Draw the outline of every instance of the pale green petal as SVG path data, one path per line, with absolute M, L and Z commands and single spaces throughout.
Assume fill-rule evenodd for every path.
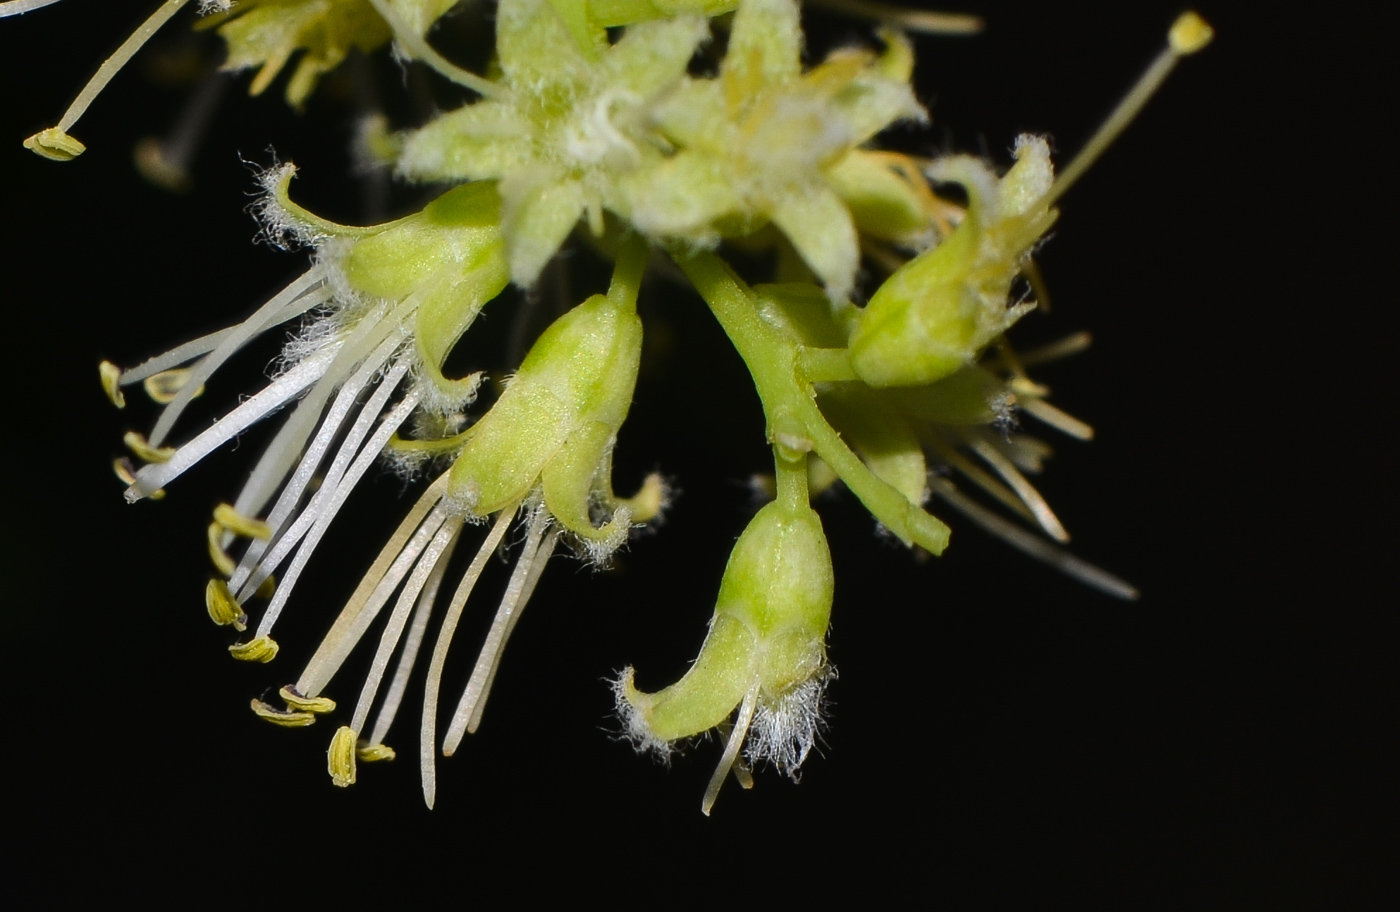
M 536 169 L 526 172 L 517 172 L 501 183 L 502 211 L 502 227 L 512 277 L 516 284 L 525 287 L 532 285 L 544 267 L 567 238 L 583 213 L 585 202 L 584 188 L 579 181 L 564 179 L 562 175 L 549 169 Z
M 548 0 L 501 0 L 496 14 L 497 28 L 496 48 L 500 65 L 509 83 L 526 93 L 537 94 L 553 91 L 564 85 L 584 85 L 591 80 L 592 68 L 589 57 L 582 50 L 567 24 Z
M 658 166 L 635 175 L 624 184 L 624 194 L 633 224 L 651 236 L 687 239 L 697 243 L 710 244 L 717 240 L 715 223 L 726 216 L 742 214 L 743 205 L 730 180 L 723 160 L 695 152 L 683 152 Z
M 796 0 L 748 0 L 741 4 L 734 17 L 728 48 L 722 71 L 726 94 L 731 103 L 739 103 L 767 86 L 780 85 L 800 77 L 803 40 L 800 22 L 800 11 Z
M 647 98 L 682 77 L 698 45 L 709 36 L 707 21 L 698 17 L 686 17 L 673 20 L 647 23 L 629 27 L 607 55 L 601 66 L 600 81 L 614 91 L 625 89 Z
M 829 296 L 834 300 L 843 300 L 850 294 L 859 262 L 858 240 L 850 215 L 840 198 L 827 186 L 815 184 L 789 196 L 768 213 L 772 220 L 785 234 L 809 266 L 825 285 Z
M 399 175 L 423 181 L 452 180 L 472 180 L 498 178 L 524 163 L 532 161 L 536 156 L 531 124 L 513 107 L 497 102 L 484 101 L 469 105 L 439 117 L 424 127 L 407 135 L 397 165 Z

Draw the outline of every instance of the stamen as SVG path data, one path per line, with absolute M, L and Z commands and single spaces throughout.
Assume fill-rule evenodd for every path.
M 1028 397 L 1019 401 L 1020 407 L 1030 415 L 1070 436 L 1080 440 L 1088 441 L 1093 439 L 1094 433 L 1092 426 L 1072 416 L 1041 398 Z
M 1108 595 L 1132 602 L 1139 597 L 1139 592 L 1134 586 L 1106 571 L 1083 560 L 1000 517 L 966 496 L 945 479 L 930 477 L 930 491 L 988 532 L 1031 557 L 1053 567 L 1066 575 Z
M 267 520 L 268 525 L 277 532 L 283 531 L 284 524 L 301 502 L 305 490 L 312 480 L 325 454 L 366 385 L 391 357 L 401 338 L 396 332 L 380 346 L 342 386 L 330 408 L 326 410 L 319 430 L 283 489 Z M 405 362 L 386 376 L 364 407 L 342 446 L 343 459 L 332 461 L 331 472 L 322 485 L 333 490 L 347 465 L 407 369 Z M 245 553 L 233 581 L 235 587 L 241 586 L 271 544 L 267 542 L 254 542 Z
M 49 128 L 26 139 L 23 145 L 36 153 L 53 160 L 64 161 L 77 157 L 86 147 L 66 134 L 110 81 L 158 29 L 185 5 L 189 0 L 167 0 L 164 4 L 137 29 L 100 68 L 71 104 L 56 126 Z M 15 12 L 25 12 L 35 7 L 30 6 Z
M 222 626 L 231 626 L 240 633 L 246 630 L 247 615 L 234 599 L 227 585 L 222 580 L 211 579 L 206 588 L 206 608 L 211 619 L 216 624 Z
M 219 573 L 226 578 L 231 577 L 236 570 L 237 565 L 224 549 L 223 541 L 226 531 L 218 522 L 211 522 L 207 529 L 207 545 L 211 562 Z
M 386 669 L 422 590 L 444 556 L 449 553 L 462 528 L 463 518 L 450 516 L 442 525 L 427 548 L 423 552 L 407 581 L 382 634 L 353 715 L 351 726 L 358 731 L 363 730 Z
M 708 817 L 723 784 L 737 760 L 752 721 L 757 704 L 759 685 L 755 682 L 746 693 L 724 751 L 702 799 L 702 813 Z
M 318 265 L 294 281 L 245 320 L 229 331 L 209 354 L 191 369 L 190 377 L 173 400 L 162 412 L 151 434 L 151 441 L 157 445 L 163 442 L 186 405 L 193 399 L 195 391 L 230 357 L 251 339 L 269 328 L 307 311 L 329 300 L 332 293 L 328 287 L 315 288 L 324 280 L 324 271 Z
M 362 762 L 373 762 L 390 761 L 396 758 L 396 752 L 390 747 L 382 743 L 372 742 L 356 747 L 356 758 Z
M 272 534 L 272 528 L 265 522 L 244 516 L 227 503 L 222 503 L 215 507 L 213 514 L 214 521 L 227 531 L 243 537 L 262 540 L 270 539 Z
M 279 646 L 273 639 L 267 636 L 260 635 L 247 642 L 234 644 L 229 647 L 229 651 L 234 658 L 240 661 L 250 661 L 262 663 L 270 662 L 278 654 Z
M 1029 522 L 1035 523 L 1036 519 L 1032 513 L 1015 493 L 979 466 L 943 441 L 930 439 L 925 442 L 942 462 L 964 476 L 1008 508 L 1012 510 Z M 960 437 L 959 444 L 964 441 Z
M 123 442 L 132 453 L 145 462 L 151 464 L 161 464 L 168 463 L 176 454 L 177 450 L 172 447 L 159 447 L 151 445 L 139 432 L 130 431 L 123 436 Z
M 1213 29 L 1193 11 L 1181 15 L 1171 27 L 1168 44 L 1083 148 L 1060 174 L 1045 197 L 1045 204 L 1050 205 L 1069 189 L 1113 142 L 1136 116 L 1164 82 L 1181 58 L 1195 53 L 1205 47 L 1213 37 Z
M 182 344 L 135 367 L 121 372 L 120 377 L 120 385 L 125 386 L 132 385 L 155 374 L 187 362 L 216 348 L 222 340 L 238 327 L 234 326 L 215 331 Z
M 253 699 L 250 704 L 253 712 L 261 718 L 278 726 L 292 728 L 304 727 L 314 724 L 317 718 L 313 713 L 291 711 L 274 707 L 258 699 Z
M 325 697 L 307 697 L 302 694 L 293 686 L 284 686 L 279 690 L 279 694 L 289 707 L 295 710 L 317 714 L 326 714 L 334 711 L 336 707 L 335 701 Z
M 118 366 L 111 362 L 103 360 L 99 365 L 99 373 L 103 389 L 111 402 L 119 409 L 124 408 L 125 404 L 125 399 L 119 387 L 120 385 L 122 371 Z
M 969 14 L 947 13 L 910 9 L 873 0 L 807 0 L 814 5 L 826 8 L 850 16 L 872 20 L 910 31 L 931 34 L 960 35 L 975 34 L 983 29 L 984 23 L 981 17 Z
M 134 150 L 135 163 L 142 176 L 155 185 L 172 192 L 186 192 L 191 186 L 190 164 L 218 108 L 219 102 L 230 81 L 224 71 L 215 70 L 204 77 L 199 86 L 186 102 L 170 132 L 164 139 L 148 137 L 139 141 Z
M 358 736 L 355 730 L 348 726 L 342 726 L 335 733 L 328 751 L 328 769 L 334 785 L 338 787 L 348 787 L 356 782 L 356 744 Z
M 1046 345 L 1019 354 L 1019 359 L 1022 366 L 1026 368 L 1067 358 L 1087 350 L 1092 345 L 1092 337 L 1090 333 L 1081 331 Z M 996 369 L 999 365 L 993 362 L 986 365 L 991 369 Z
M 444 485 L 435 484 L 423 500 L 432 505 L 431 510 L 380 576 L 373 575 L 382 565 L 382 560 L 376 562 L 345 606 L 297 682 L 297 690 L 308 695 L 318 695 L 337 672 L 392 594 L 408 575 L 421 554 L 425 551 L 447 518 L 446 511 L 439 503 Z
M 519 506 L 517 503 L 501 511 L 489 534 L 483 542 L 454 594 L 443 619 L 428 669 L 422 723 L 420 734 L 420 764 L 426 805 L 431 809 L 435 800 L 435 724 L 442 672 L 450 642 L 464 607 L 489 558 L 496 550 L 509 527 Z
M 146 378 L 143 385 L 148 397 L 160 405 L 167 405 L 172 402 L 190 378 L 190 370 L 176 368 L 159 372 Z M 205 387 L 201 385 L 192 393 L 191 398 L 197 397 L 203 393 Z
M 416 405 L 416 397 L 411 394 L 385 417 L 378 432 L 372 437 L 349 470 L 332 490 L 321 489 L 313 503 L 278 545 L 273 554 L 259 569 L 259 577 L 275 568 L 301 535 L 297 527 L 304 521 L 313 524 L 260 622 L 259 631 L 264 633 L 271 630 L 315 548 L 362 475 L 378 456 L 385 440 L 401 424 Z M 392 556 L 389 547 L 400 547 L 408 538 L 412 528 L 405 523 L 380 555 L 385 566 L 375 565 L 381 574 Z M 409 518 L 416 524 L 431 505 L 427 500 L 421 500 L 422 513 L 416 508 Z M 256 579 L 244 586 L 244 592 L 256 585 Z M 370 574 L 376 573 L 376 567 L 371 567 Z M 282 551 L 284 542 L 288 548 Z
M 437 595 L 455 550 L 461 539 L 460 534 L 453 538 L 434 568 L 418 598 L 404 645 L 396 666 L 393 679 L 375 720 L 369 740 L 369 744 L 383 747 L 382 742 L 392 724 L 407 688 L 408 680 L 420 649 Z
M 550 521 L 548 511 L 538 509 L 532 517 L 526 540 L 466 688 L 456 708 L 443 743 L 443 755 L 452 756 L 467 731 L 476 731 L 507 640 L 558 538 L 557 529 L 545 537 Z
M 230 412 L 205 431 L 157 464 L 149 465 L 137 473 L 137 483 L 126 491 L 127 502 L 134 502 L 177 478 L 218 447 L 291 400 L 317 380 L 329 367 L 335 353 L 334 346 L 309 357 Z M 128 446 L 141 455 L 132 440 L 127 439 Z
M 1064 543 L 1069 541 L 1068 534 L 1046 501 L 1010 460 L 987 441 L 974 438 L 968 442 L 969 448 L 987 463 L 1011 487 L 1033 515 L 1036 521 L 1046 533 L 1059 542 Z
M 23 14 L 58 2 L 58 0 L 6 0 L 0 3 L 0 18 Z

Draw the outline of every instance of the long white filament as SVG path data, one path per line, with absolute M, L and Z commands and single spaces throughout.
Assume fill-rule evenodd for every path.
M 308 294 L 325 278 L 323 268 L 316 266 L 295 280 L 242 323 L 231 330 L 207 356 L 191 368 L 187 381 L 173 400 L 165 407 L 149 437 L 152 446 L 160 446 L 183 410 L 193 398 L 194 394 L 221 365 L 251 339 L 271 326 L 304 312 L 330 299 L 331 290 L 323 287 L 316 292 Z
M 189 469 L 218 447 L 291 400 L 314 383 L 329 368 L 335 353 L 334 348 L 328 348 L 308 358 L 270 384 L 260 392 L 237 407 L 191 441 L 178 449 L 167 462 L 148 464 L 136 474 L 136 482 L 127 489 L 125 496 L 128 502 L 134 502 L 165 486 Z
M 369 740 L 370 744 L 380 744 L 392 725 L 407 689 L 408 680 L 421 647 L 437 596 L 454 552 L 461 539 L 460 532 L 449 543 L 419 596 L 404 645 L 395 668 L 395 672 L 387 693 L 376 717 Z
M 0 4 L 0 18 L 23 14 L 58 2 L 58 0 L 8 0 Z
M 702 800 L 702 813 L 708 816 L 730 771 L 734 767 L 755 713 L 760 686 L 755 682 L 746 693 L 735 722 L 718 765 L 712 776 Z
M 73 126 L 110 81 L 155 33 L 186 4 L 189 0 L 166 0 L 165 4 L 147 19 L 102 65 L 76 97 L 55 127 L 60 132 L 65 133 Z M 24 12 L 37 7 L 31 6 L 14 12 Z
M 331 394 L 350 378 L 384 339 L 403 336 L 397 317 L 406 310 L 402 307 L 384 319 L 373 315 L 362 320 L 340 340 L 340 348 L 334 362 L 323 378 L 301 402 L 260 457 L 234 506 L 242 515 L 251 516 L 260 514 L 272 496 L 283 483 L 301 454 Z M 386 352 L 381 364 L 389 358 Z
M 304 454 L 295 471 L 287 481 L 272 511 L 265 519 L 275 537 L 280 535 L 286 522 L 301 502 L 304 493 L 330 446 L 353 409 L 360 394 L 390 359 L 402 340 L 402 336 L 395 333 L 364 361 L 354 375 L 344 383 L 331 406 L 325 413 L 319 430 Z M 235 591 L 273 541 L 256 539 L 251 542 L 230 585 Z M 344 441 L 356 450 L 368 429 L 369 421 L 364 421 L 364 430 L 359 439 Z M 235 507 L 242 515 L 252 515 L 244 504 L 240 503 Z M 369 413 L 370 422 L 378 416 L 379 408 Z M 386 391 L 380 385 L 385 399 L 392 388 Z
M 969 447 L 993 469 L 1015 492 L 1031 512 L 1042 529 L 1059 543 L 1069 542 L 1068 534 L 1044 498 L 1007 457 L 1003 455 L 991 444 L 984 440 L 975 438 L 969 441 Z
M 368 579 L 362 583 L 340 614 L 298 680 L 297 690 L 308 696 L 318 696 L 334 676 L 389 598 L 409 574 L 415 564 L 431 543 L 447 518 L 447 510 L 438 502 L 423 520 L 408 541 L 394 557 L 386 572 L 374 582 L 367 595 L 363 595 Z
M 967 497 L 945 479 L 930 478 L 930 488 L 933 493 L 982 528 L 1022 552 L 1053 567 L 1068 576 L 1114 597 L 1130 601 L 1139 598 L 1139 592 L 1134 586 L 1106 571 L 1083 560 L 1004 519 Z
M 428 546 L 422 553 L 401 592 L 384 630 L 359 697 L 350 726 L 357 732 L 363 731 L 372 705 L 390 660 L 408 621 L 410 613 L 429 579 L 460 533 L 463 523 L 462 517 L 449 517 L 442 525 Z
M 375 434 L 367 443 L 321 509 L 315 515 L 315 522 L 289 568 L 259 624 L 257 634 L 261 636 L 269 633 L 290 596 L 296 582 L 318 543 L 360 479 L 379 455 L 389 438 L 407 418 L 417 404 L 417 396 L 411 393 L 385 416 Z M 302 688 L 300 692 L 314 697 L 314 692 Z
M 550 518 L 546 511 L 539 510 L 532 519 L 523 548 L 477 660 L 467 686 L 457 706 L 444 739 L 443 754 L 450 757 L 456 750 L 465 734 L 477 728 L 507 640 L 557 540 L 557 533 L 544 536 Z
M 123 370 L 118 382 L 120 386 L 134 385 L 153 375 L 179 366 L 216 348 L 222 340 L 238 327 L 232 325 L 189 341 L 159 355 L 153 357 L 131 369 Z
M 514 518 L 518 503 L 500 512 L 489 534 L 482 544 L 453 596 L 443 619 L 430 661 L 426 685 L 419 748 L 423 790 L 426 804 L 431 810 L 435 801 L 435 740 L 436 712 L 442 673 L 450 643 L 464 607 L 491 554 L 496 550 Z

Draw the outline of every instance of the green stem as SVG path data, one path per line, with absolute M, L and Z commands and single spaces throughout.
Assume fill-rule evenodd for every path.
M 940 555 L 948 543 L 948 526 L 909 501 L 900 491 L 877 477 L 842 440 L 818 410 L 810 384 L 798 379 L 799 347 L 761 319 L 750 289 L 716 255 L 705 252 L 691 254 L 676 249 L 671 254 L 711 309 L 750 370 L 768 422 L 767 436 L 776 453 L 781 487 L 784 462 L 794 460 L 804 451 L 815 451 L 880 522 L 906 544 L 914 544 Z

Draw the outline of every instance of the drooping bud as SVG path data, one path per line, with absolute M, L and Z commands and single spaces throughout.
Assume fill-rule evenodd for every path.
M 619 705 L 631 736 L 639 745 L 664 751 L 666 743 L 701 733 L 724 723 L 751 691 L 756 692 L 755 731 L 765 731 L 765 739 L 749 745 L 750 760 L 771 759 L 790 773 L 803 761 L 815 735 L 822 685 L 829 673 L 824 642 L 833 599 L 833 574 L 828 547 L 818 516 L 808 505 L 784 499 L 762 507 L 737 542 L 725 570 L 710 631 L 693 666 L 677 683 L 650 695 L 635 689 L 629 668 L 618 684 Z
M 631 512 L 620 506 L 606 526 L 595 528 L 590 512 L 596 491 L 611 499 L 608 472 L 612 447 L 631 403 L 640 358 L 642 325 L 635 312 L 635 282 L 615 282 L 608 296 L 594 296 L 557 320 L 539 337 L 500 399 L 477 424 L 452 469 L 448 496 L 482 518 L 521 502 L 539 487 L 548 510 L 559 523 L 605 557 L 625 538 Z M 642 244 L 635 267 L 638 277 L 647 252 Z M 620 262 L 619 273 L 629 269 Z
M 1030 249 L 1051 226 L 1057 215 L 1046 199 L 1054 180 L 1046 142 L 1038 137 L 1023 136 L 1018 139 L 1015 166 L 999 181 L 981 161 L 959 156 L 939 162 L 932 170 L 934 178 L 963 184 L 970 198 L 966 217 L 944 242 L 901 267 L 878 289 L 856 323 L 850 342 L 851 361 L 858 376 L 873 387 L 910 386 L 932 383 L 974 363 L 981 351 L 1035 305 L 1031 302 L 1008 306 L 1008 295 Z

